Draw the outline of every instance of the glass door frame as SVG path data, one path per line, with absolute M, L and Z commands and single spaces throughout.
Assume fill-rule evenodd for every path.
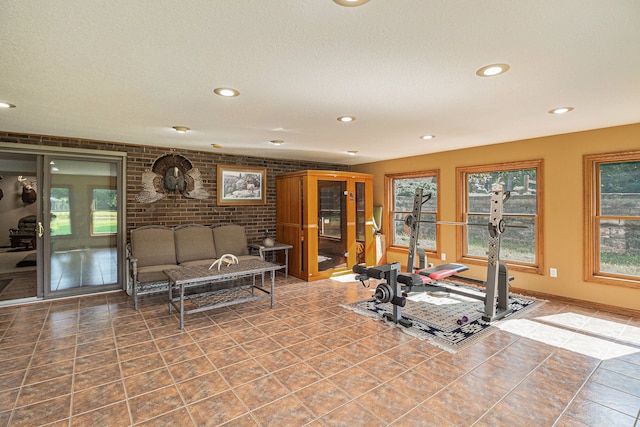
M 375 265 L 375 246 L 373 232 L 373 177 L 367 174 L 347 172 L 319 171 L 308 171 L 304 184 L 305 191 L 307 198 L 307 209 L 303 216 L 303 229 L 307 263 L 308 267 L 307 274 L 307 281 L 313 281 L 330 277 L 334 272 L 351 269 L 358 259 L 358 252 L 362 250 L 361 259 L 368 265 Z M 340 181 L 347 184 L 343 195 L 346 212 L 346 222 L 345 233 L 343 237 L 346 243 L 346 267 L 319 271 L 317 259 L 319 245 L 318 238 L 319 233 L 318 214 L 319 203 L 318 196 L 318 188 L 321 181 L 335 182 Z M 357 192 L 356 183 L 364 183 L 363 196 L 364 198 L 364 242 L 357 242 L 356 196 Z
M 116 162 L 117 173 L 118 213 L 118 232 L 116 236 L 117 260 L 117 277 L 118 289 L 126 290 L 127 269 L 126 264 L 126 221 L 127 209 L 126 184 L 127 180 L 126 169 L 126 153 L 113 151 L 58 147 L 39 146 L 26 144 L 0 142 L 0 153 L 7 152 L 37 155 L 38 166 L 37 177 L 38 182 L 37 219 L 38 223 L 37 246 L 37 299 L 45 299 L 104 292 L 108 290 L 101 286 L 76 288 L 68 292 L 48 292 L 44 285 L 49 283 L 50 277 L 50 264 L 51 256 L 48 224 L 50 224 L 50 180 L 49 160 L 50 156 L 63 157 L 75 160 L 84 160 Z
M 341 259 L 344 258 L 344 263 L 338 262 L 337 266 L 332 263 L 328 266 L 321 268 L 319 258 L 317 269 L 319 273 L 337 268 L 342 264 L 342 268 L 346 268 L 348 253 L 349 231 L 348 213 L 349 211 L 349 202 L 347 196 L 347 180 L 336 178 L 329 177 L 325 178 L 318 178 L 316 182 L 317 200 L 318 234 L 317 232 L 318 252 L 318 257 L 322 254 L 327 255 L 337 256 Z M 333 202 L 330 207 L 325 203 L 323 190 L 338 188 L 337 199 L 334 198 Z M 339 237 L 324 232 L 325 224 L 331 225 L 338 218 Z M 322 247 L 326 248 L 327 245 L 334 246 L 332 251 L 321 250 Z M 329 218 L 327 223 L 327 217 L 321 213 L 329 210 Z M 324 238 L 326 244 L 322 244 Z
M 373 222 L 373 185 L 372 178 L 354 174 L 347 182 L 347 188 L 350 205 L 347 212 L 348 238 L 349 243 L 347 264 L 349 269 L 358 264 L 375 265 L 375 244 Z M 362 202 L 363 209 L 359 210 L 358 202 Z M 358 227 L 362 227 L 361 236 L 358 231 Z M 358 238 L 362 237 L 362 241 Z

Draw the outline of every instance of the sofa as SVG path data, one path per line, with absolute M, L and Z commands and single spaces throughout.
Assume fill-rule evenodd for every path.
M 184 266 L 208 266 L 224 255 L 229 254 L 235 255 L 241 263 L 244 259 L 262 259 L 257 255 L 251 255 L 244 227 L 239 225 L 231 224 L 208 226 L 197 224 L 191 224 L 172 227 L 151 225 L 138 228 L 131 231 L 127 252 L 129 274 L 127 288 L 127 293 L 134 297 L 134 308 L 138 310 L 138 297 L 142 295 L 159 292 L 168 291 L 168 280 L 163 271 Z

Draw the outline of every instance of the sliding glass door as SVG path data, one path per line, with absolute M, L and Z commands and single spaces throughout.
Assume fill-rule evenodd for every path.
M 120 153 L 90 150 L 53 148 L 0 143 L 0 227 L 9 231 L 4 237 L 0 236 L 0 305 L 32 300 L 54 298 L 113 290 L 123 289 L 126 278 L 125 257 L 125 178 L 125 155 Z
M 123 233 L 120 207 L 122 203 L 119 196 L 119 162 L 115 160 L 85 158 L 79 159 L 60 156 L 47 156 L 49 197 L 44 201 L 45 209 L 43 233 L 46 241 L 46 256 L 49 260 L 44 271 L 44 293 L 46 298 L 58 295 L 79 294 L 121 288 L 118 278 L 121 264 L 119 234 Z
M 39 156 L 33 154 L 4 152 L 0 151 L 0 304 L 8 304 L 15 301 L 35 299 L 42 296 L 42 289 L 38 287 L 38 252 L 41 248 L 37 235 L 37 226 L 40 220 L 40 209 L 41 177 L 39 173 L 41 160 Z

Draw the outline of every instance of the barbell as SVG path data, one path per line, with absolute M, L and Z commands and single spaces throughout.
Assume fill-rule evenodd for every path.
M 444 221 L 437 221 L 421 220 L 418 222 L 423 223 L 441 225 L 471 226 L 486 226 L 486 223 L 468 223 L 464 222 Z M 414 221 L 413 218 L 415 217 L 412 215 L 408 215 L 405 219 L 404 223 L 409 227 L 411 227 Z M 509 225 L 510 228 L 522 228 L 526 229 L 530 227 L 527 226 L 513 225 Z M 503 232 L 506 226 L 505 227 L 504 221 L 501 221 L 500 232 Z

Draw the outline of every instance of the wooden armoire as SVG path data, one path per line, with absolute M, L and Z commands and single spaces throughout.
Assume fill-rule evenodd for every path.
M 327 278 L 338 272 L 350 271 L 354 264 L 364 263 L 368 265 L 375 265 L 375 246 L 373 234 L 373 176 L 369 174 L 336 171 L 309 170 L 276 176 L 277 192 L 276 234 L 279 242 L 292 245 L 289 255 L 289 274 L 307 281 L 312 281 Z

